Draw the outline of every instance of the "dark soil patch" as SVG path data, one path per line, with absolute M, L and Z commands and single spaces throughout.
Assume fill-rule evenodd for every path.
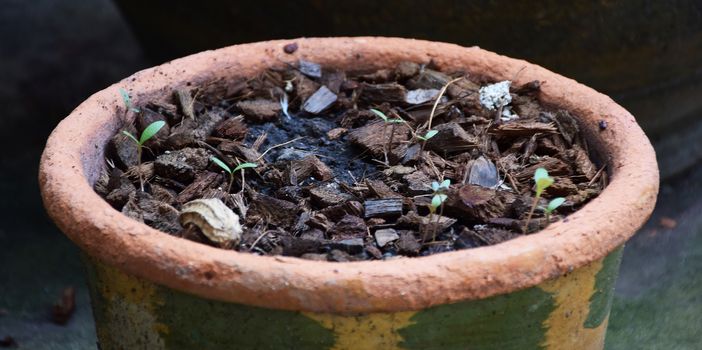
M 268 71 L 248 81 L 234 83 L 224 92 L 203 94 L 197 89 L 175 91 L 169 103 L 155 102 L 140 106 L 134 123 L 123 128 L 136 135 L 155 120 L 168 122 L 148 143 L 140 166 L 134 142 L 118 132 L 110 142 L 106 156 L 111 165 L 95 186 L 97 192 L 126 215 L 170 234 L 223 248 L 265 255 L 285 255 L 317 260 L 350 261 L 424 255 L 494 244 L 540 230 L 548 224 L 542 210 L 537 209 L 527 226 L 526 220 L 534 195 L 534 171 L 544 167 L 555 180 L 538 204 L 544 208 L 550 199 L 561 196 L 567 200 L 551 217 L 551 221 L 562 219 L 599 194 L 607 181 L 606 172 L 593 164 L 575 118 L 568 111 L 549 108 L 538 103 L 541 82 L 509 87 L 509 93 L 501 95 L 495 82 L 457 72 L 439 72 L 430 65 L 405 62 L 391 69 L 368 72 L 329 71 L 314 63 L 302 61 L 288 68 Z M 204 198 L 218 198 L 239 217 L 243 231 L 239 240 L 221 241 L 204 234 L 202 226 L 179 220 L 185 203 Z M 451 181 L 443 205 L 431 214 L 432 182 Z M 257 168 L 244 169 L 244 189 L 240 172 L 236 172 L 229 191 L 230 176 L 211 160 L 215 156 L 233 168 L 243 162 L 257 163 Z M 378 110 L 398 123 L 385 123 L 371 108 Z M 441 89 L 451 81 L 438 103 L 432 119 L 432 109 Z M 147 180 L 144 193 L 139 190 L 139 177 Z M 437 132 L 425 142 L 421 139 L 430 129 Z

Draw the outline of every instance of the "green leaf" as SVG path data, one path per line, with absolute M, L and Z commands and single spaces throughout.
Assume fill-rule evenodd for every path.
M 397 123 L 397 124 L 405 122 L 404 121 L 404 120 L 400 118 L 395 118 L 397 119 L 390 119 L 385 121 L 388 123 Z
M 125 89 L 121 88 L 120 87 L 119 92 L 123 100 L 124 105 L 128 108 L 131 108 L 131 99 L 128 93 Z
M 445 179 L 439 186 L 439 188 L 449 189 L 449 187 L 451 183 L 450 179 Z
M 534 178 L 536 185 L 536 193 L 537 197 L 540 196 L 543 191 L 548 187 L 554 183 L 554 179 L 548 175 L 547 170 L 543 168 L 539 168 L 535 171 Z
M 432 181 L 431 187 L 434 192 L 437 192 L 438 191 L 440 187 L 439 183 L 434 181 L 433 183 Z
M 123 102 L 126 108 L 131 110 L 136 113 L 138 113 L 141 111 L 137 108 L 132 106 L 131 98 L 126 90 L 120 87 L 119 92 L 123 100 Z
M 372 112 L 382 119 L 386 122 L 388 122 L 388 117 L 382 112 L 376 109 L 370 109 L 371 113 Z
M 544 178 L 548 178 L 549 176 L 548 171 L 544 168 L 537 168 L 534 174 L 534 178 L 535 182 L 538 182 L 539 179 Z
M 232 171 L 228 165 L 227 165 L 221 160 L 213 156 L 213 157 L 210 158 L 213 162 L 228 173 L 231 174 L 232 172 Z
M 140 138 L 139 140 L 139 144 L 143 144 L 151 138 L 166 124 L 165 121 L 156 121 L 147 126 L 142 133 Z
M 129 132 L 125 130 L 123 130 L 122 133 L 132 139 L 135 143 L 140 144 L 136 137 Z
M 423 138 L 425 140 L 431 139 L 433 137 L 437 134 L 438 134 L 438 130 L 429 130 L 425 135 Z
M 550 201 L 547 208 L 546 209 L 547 212 L 552 212 L 564 203 L 566 199 L 562 197 L 558 197 Z
M 436 194 L 438 195 L 434 195 L 431 202 L 431 206 L 435 208 L 439 207 L 447 198 L 447 195 L 445 194 Z
M 253 168 L 257 167 L 257 164 L 255 163 L 242 163 L 235 167 L 235 169 L 231 172 L 235 172 L 242 169 L 249 168 Z

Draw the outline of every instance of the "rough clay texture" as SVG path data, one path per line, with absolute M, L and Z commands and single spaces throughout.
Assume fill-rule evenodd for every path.
M 561 275 L 601 258 L 624 243 L 645 221 L 654 207 L 659 183 L 657 164 L 652 147 L 632 115 L 607 97 L 587 87 L 532 64 L 498 55 L 478 48 L 408 39 L 360 37 L 356 38 L 293 39 L 241 45 L 200 53 L 140 72 L 90 97 L 59 124 L 48 140 L 40 165 L 40 186 L 46 209 L 61 230 L 90 255 L 124 271 L 201 297 L 279 309 L 342 313 L 384 312 L 422 309 L 430 306 L 509 293 Z M 612 181 L 600 195 L 576 213 L 540 232 L 496 245 L 417 258 L 347 263 L 328 263 L 285 257 L 263 257 L 215 248 L 167 235 L 126 217 L 115 210 L 92 190 L 92 186 L 104 162 L 102 156 L 106 142 L 120 127 L 124 113 L 118 88 L 127 89 L 137 104 L 170 95 L 173 89 L 187 84 L 226 88 L 227 81 L 254 75 L 267 67 L 293 63 L 299 59 L 309 60 L 330 68 L 353 69 L 391 67 L 402 61 L 433 62 L 443 70 L 460 70 L 498 80 L 513 79 L 516 86 L 535 80 L 542 81 L 541 102 L 570 110 L 581 119 L 583 128 L 592 145 L 607 158 Z M 283 46 L 295 41 L 300 47 L 293 55 L 284 53 Z M 607 129 L 599 132 L 597 125 L 602 119 L 608 123 Z

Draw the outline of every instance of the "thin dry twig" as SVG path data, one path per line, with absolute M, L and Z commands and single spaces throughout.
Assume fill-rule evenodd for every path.
M 257 161 L 261 160 L 269 151 L 276 148 L 281 147 L 299 140 L 304 138 L 306 137 L 302 136 L 297 138 L 296 138 L 280 144 L 275 145 L 270 147 L 259 156 L 256 160 Z

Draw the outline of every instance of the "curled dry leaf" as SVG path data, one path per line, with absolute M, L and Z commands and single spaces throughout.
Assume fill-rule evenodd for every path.
M 239 217 L 218 198 L 211 198 L 209 199 L 200 199 L 191 201 L 183 205 L 179 219 L 180 223 L 184 227 L 189 224 L 195 225 L 210 240 L 221 245 L 229 245 L 236 244 L 241 240 L 242 228 L 239 222 Z

